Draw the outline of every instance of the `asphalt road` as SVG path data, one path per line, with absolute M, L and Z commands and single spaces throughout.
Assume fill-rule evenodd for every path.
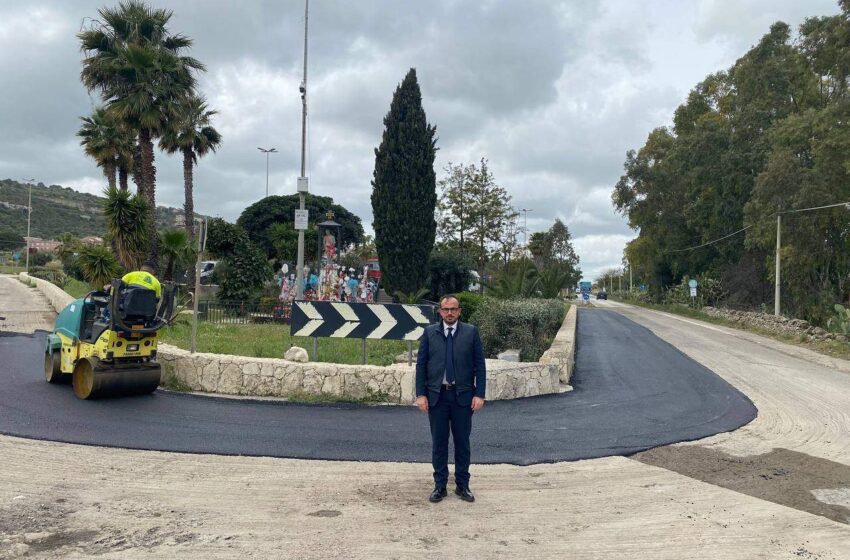
M 0 434 L 72 443 L 164 451 L 340 460 L 430 462 L 430 439 L 426 417 L 413 407 L 342 405 L 307 405 L 277 402 L 222 399 L 158 391 L 152 395 L 101 401 L 78 401 L 68 386 L 48 385 L 42 378 L 44 332 L 31 335 L 0 334 Z M 629 454 L 662 445 L 697 439 L 735 429 L 755 419 L 757 412 L 750 400 L 722 379 L 640 325 L 619 314 L 601 309 L 579 310 L 574 391 L 563 394 L 489 403 L 473 420 L 473 463 L 529 464 Z

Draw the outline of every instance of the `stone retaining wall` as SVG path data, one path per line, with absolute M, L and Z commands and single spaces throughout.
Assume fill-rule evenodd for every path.
M 543 355 L 540 360 L 540 363 L 557 365 L 559 374 L 559 383 L 565 385 L 569 385 L 574 365 L 575 349 L 575 338 L 577 315 L 577 306 L 572 305 L 569 310 L 565 319 L 551 346 Z
M 350 365 L 315 362 L 302 363 L 272 358 L 257 358 L 190 352 L 165 344 L 160 344 L 157 359 L 162 365 L 164 374 L 180 381 L 193 391 L 238 395 L 285 397 L 301 393 L 316 395 L 323 393 L 343 398 L 361 399 L 369 395 L 380 395 L 389 402 L 406 404 L 415 401 L 415 366 L 396 364 L 388 366 Z M 518 363 L 487 359 L 488 378 L 486 400 L 498 400 L 554 393 L 569 389 L 558 382 L 558 367 L 554 364 L 532 363 Z
M 40 292 L 44 295 L 57 313 L 61 312 L 66 306 L 72 302 L 75 298 L 49 281 L 29 276 L 25 271 L 19 274 L 19 279 L 25 282 L 35 283 Z
M 847 336 L 836 333 L 831 333 L 820 327 L 815 326 L 804 320 L 764 313 L 707 307 L 703 307 L 703 311 L 711 316 L 722 318 L 747 325 L 759 327 L 775 332 L 793 335 L 805 335 L 817 340 L 830 340 L 849 341 Z

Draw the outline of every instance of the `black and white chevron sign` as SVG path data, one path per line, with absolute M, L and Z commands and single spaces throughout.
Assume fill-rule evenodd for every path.
M 316 301 L 295 301 L 292 306 L 291 321 L 291 336 L 410 340 L 418 340 L 426 326 L 434 322 L 434 307 L 429 305 L 377 304 Z

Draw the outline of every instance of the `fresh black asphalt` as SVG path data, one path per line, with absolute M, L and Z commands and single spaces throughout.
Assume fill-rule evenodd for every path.
M 0 336 L 0 434 L 64 442 L 126 448 L 182 452 L 340 460 L 430 462 L 430 439 L 427 417 L 411 406 L 309 405 L 270 401 L 224 399 L 159 391 L 151 395 L 99 401 L 78 401 L 69 386 L 46 384 L 42 372 L 45 333 Z M 755 419 L 757 412 L 752 403 L 732 386 L 643 327 L 613 311 L 596 309 L 579 311 L 573 392 L 507 401 L 490 401 L 473 419 L 472 449 L 474 463 L 508 463 L 521 465 L 629 454 L 661 445 L 701 438 L 735 429 Z

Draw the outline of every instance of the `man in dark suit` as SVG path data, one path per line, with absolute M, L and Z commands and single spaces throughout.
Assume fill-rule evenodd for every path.
M 428 412 L 432 438 L 432 463 L 434 470 L 435 487 L 429 498 L 430 502 L 440 502 L 447 494 L 446 487 L 448 480 L 448 438 L 451 430 L 455 451 L 455 493 L 466 501 L 471 502 L 475 499 L 469 488 L 470 440 L 472 414 L 483 407 L 485 402 L 486 370 L 483 348 L 477 327 L 459 320 L 461 310 L 459 301 L 453 294 L 442 297 L 440 304 L 441 323 L 427 326 L 420 340 L 416 369 L 416 403 L 421 411 Z

